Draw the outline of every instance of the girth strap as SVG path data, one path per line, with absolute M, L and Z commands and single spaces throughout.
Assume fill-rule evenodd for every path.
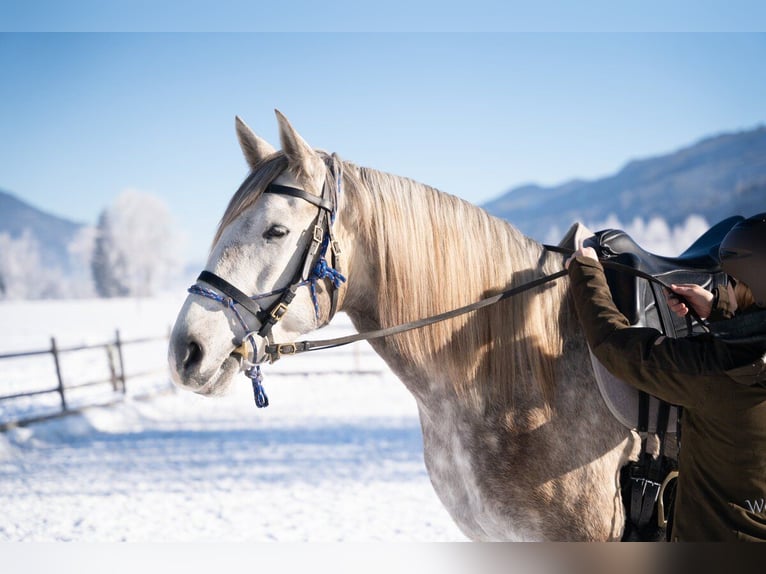
M 648 394 L 640 392 L 639 419 L 637 429 L 641 436 L 641 452 L 637 461 L 629 463 L 627 470 L 629 479 L 628 486 L 628 522 L 624 536 L 637 536 L 643 540 L 653 539 L 658 529 L 666 525 L 664 516 L 660 516 L 659 497 L 663 495 L 663 484 L 667 482 L 669 474 L 675 467 L 674 463 L 665 456 L 665 441 L 669 417 L 670 405 L 662 400 L 659 405 L 656 436 L 659 442 L 659 452 L 656 458 L 647 450 L 647 430 L 649 411 Z M 657 515 L 657 523 L 653 524 L 652 519 Z

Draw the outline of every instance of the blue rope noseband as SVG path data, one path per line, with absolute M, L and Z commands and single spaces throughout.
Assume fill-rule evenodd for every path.
M 194 284 L 188 290 L 189 293 L 203 296 L 216 301 L 233 311 L 236 317 L 244 330 L 245 334 L 244 340 L 249 340 L 251 345 L 255 348 L 255 343 L 253 337 L 253 332 L 250 332 L 247 324 L 237 308 L 237 301 L 230 297 L 220 295 L 213 290 Z M 268 398 L 262 384 L 262 376 L 259 365 L 255 364 L 247 367 L 244 372 L 251 381 L 253 389 L 255 403 L 258 408 L 263 408 L 269 405 Z M 253 299 L 261 298 L 266 295 L 251 297 Z

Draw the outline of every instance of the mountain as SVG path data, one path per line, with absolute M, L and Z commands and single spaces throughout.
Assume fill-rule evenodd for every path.
M 27 229 L 39 243 L 41 257 L 44 264 L 59 268 L 66 267 L 69 261 L 68 246 L 83 225 L 49 214 L 26 203 L 9 193 L 0 190 L 0 233 L 7 233 L 13 238 L 19 238 Z
M 494 215 L 506 219 L 527 235 L 542 241 L 551 241 L 561 237 L 574 221 L 579 221 L 596 228 L 613 215 L 626 224 L 639 217 L 646 221 L 656 216 L 663 218 L 671 226 L 681 225 L 690 214 L 702 215 L 710 225 L 733 214 L 750 215 L 766 211 L 766 127 L 762 126 L 751 130 L 714 136 L 669 154 L 630 162 L 613 175 L 593 181 L 574 180 L 552 187 L 529 185 L 516 188 L 481 206 Z M 0 233 L 8 233 L 16 239 L 28 228 L 40 244 L 44 264 L 66 269 L 69 258 L 67 247 L 83 225 L 44 212 L 0 189 Z
M 670 226 L 680 225 L 690 214 L 702 215 L 711 225 L 728 216 L 738 214 L 747 216 L 766 211 L 766 127 L 762 126 L 755 129 L 710 137 L 670 154 L 630 162 L 613 175 L 593 181 L 574 180 L 554 187 L 529 185 L 516 188 L 482 206 L 493 215 L 506 219 L 527 235 L 541 241 L 552 241 L 552 234 L 561 237 L 573 222 L 580 221 L 592 227 L 602 224 L 611 216 L 615 216 L 622 222 L 631 222 L 637 216 L 647 221 L 656 216 L 663 218 Z

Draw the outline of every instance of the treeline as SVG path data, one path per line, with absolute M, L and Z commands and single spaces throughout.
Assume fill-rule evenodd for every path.
M 154 295 L 179 273 L 181 266 L 178 233 L 171 215 L 164 202 L 152 195 L 136 191 L 128 190 L 119 195 L 112 204 L 101 212 L 96 227 L 84 227 L 66 248 L 70 259 L 57 265 L 45 264 L 41 255 L 43 246 L 29 230 L 15 238 L 6 233 L 0 233 L 0 299 L 24 299 L 147 296 Z

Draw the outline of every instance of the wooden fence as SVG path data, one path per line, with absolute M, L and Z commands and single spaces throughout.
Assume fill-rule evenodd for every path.
M 60 417 L 79 412 L 84 408 L 94 406 L 107 406 L 125 400 L 126 384 L 131 380 L 152 375 L 161 375 L 162 385 L 143 393 L 136 393 L 137 383 L 132 384 L 131 396 L 147 395 L 174 388 L 167 373 L 166 350 L 169 335 L 123 340 L 118 329 L 113 341 L 98 344 L 63 347 L 51 336 L 49 348 L 0 354 L 0 432 L 19 426 Z M 332 352 L 312 353 L 283 360 L 268 366 L 264 376 L 291 377 L 383 377 L 389 371 L 384 362 L 367 343 L 359 343 Z M 6 394 L 8 386 L 8 369 L 1 367 L 4 362 L 17 359 L 41 357 L 49 355 L 53 372 L 38 372 L 30 377 L 22 371 L 22 382 L 16 384 L 26 390 Z M 143 344 L 164 342 L 161 357 L 156 361 L 163 366 L 151 370 L 137 371 L 127 369 L 126 350 Z M 79 381 L 73 380 L 72 369 L 67 369 L 63 357 L 95 352 L 100 356 L 101 370 L 108 376 Z M 92 393 L 102 400 L 96 401 L 90 393 L 82 400 L 82 389 L 99 388 L 104 392 Z M 14 401 L 25 401 L 24 408 L 3 408 Z M 346 333 L 331 326 L 325 328 L 325 332 Z M 90 364 L 95 360 L 92 356 L 81 361 Z M 54 385 L 44 385 L 44 380 L 52 380 Z M 75 369 L 81 375 L 86 368 Z M 79 393 L 77 401 L 72 400 L 72 396 Z
M 37 350 L 15 352 L 0 354 L 0 361 L 50 355 L 55 371 L 55 386 L 7 394 L 3 393 L 4 381 L 0 370 L 0 404 L 10 401 L 57 395 L 58 408 L 51 412 L 35 412 L 34 406 L 25 410 L 30 412 L 15 414 L 12 409 L 3 409 L 0 413 L 9 410 L 11 414 L 7 416 L 0 415 L 0 432 L 13 427 L 55 418 L 78 412 L 88 406 L 106 406 L 123 400 L 126 394 L 128 380 L 151 375 L 167 372 L 166 367 L 140 371 L 126 372 L 125 349 L 131 346 L 148 343 L 167 342 L 168 336 L 138 338 L 124 341 L 117 330 L 113 341 L 99 344 L 61 347 L 57 344 L 55 337 L 51 337 L 50 348 Z M 75 382 L 63 374 L 62 356 L 100 349 L 105 352 L 105 359 L 109 375 L 105 378 Z M 90 387 L 98 387 L 109 390 L 109 400 L 88 404 L 71 405 L 68 399 L 71 393 Z M 167 387 L 172 388 L 168 380 Z

